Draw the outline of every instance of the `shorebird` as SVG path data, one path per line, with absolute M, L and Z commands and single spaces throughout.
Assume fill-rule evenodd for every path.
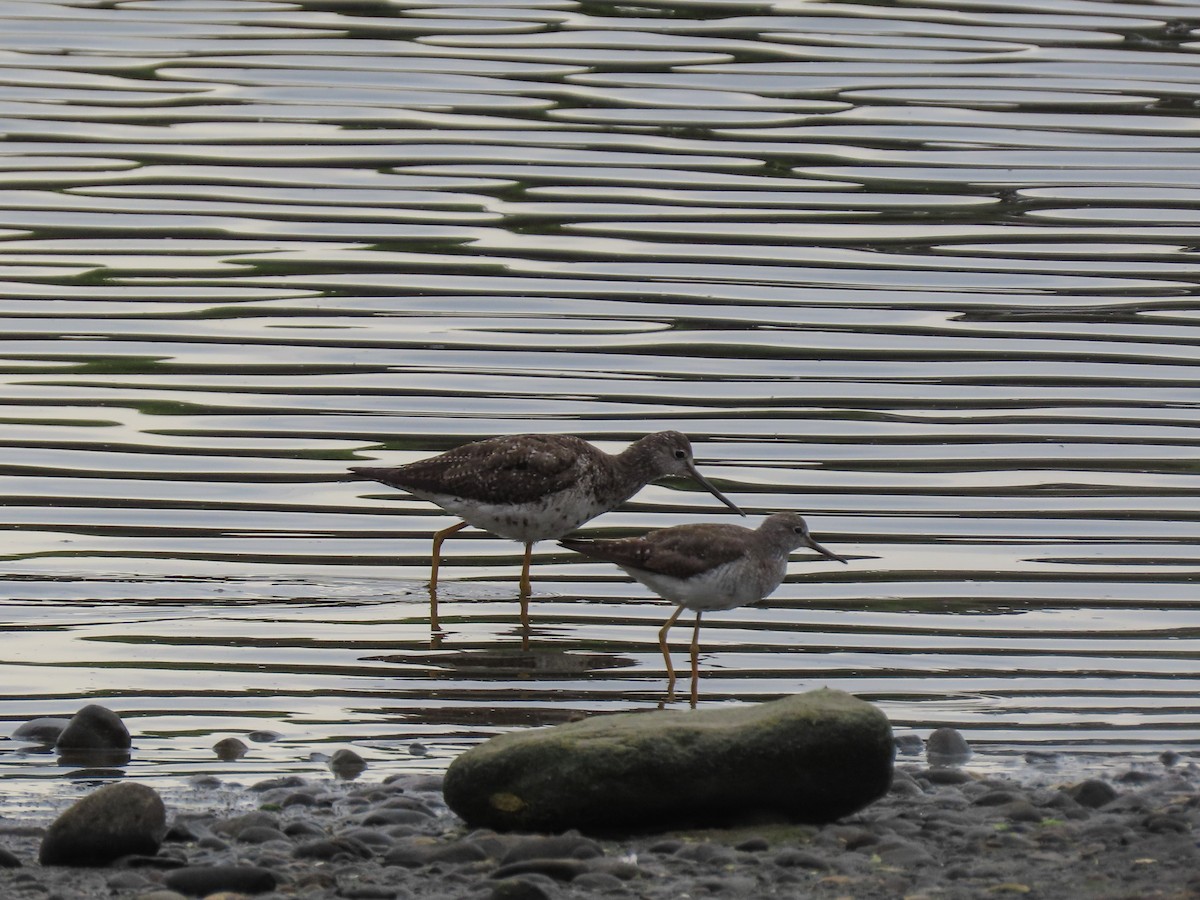
M 699 636 L 702 612 L 731 609 L 760 601 L 774 591 L 785 577 L 788 555 L 803 545 L 844 564 L 847 560 L 822 546 L 812 537 L 804 518 L 793 512 L 770 514 L 755 530 L 732 524 L 691 524 L 658 529 L 640 537 L 608 540 L 564 539 L 559 545 L 594 559 L 612 562 L 663 598 L 678 605 L 658 634 L 668 676 L 668 699 L 673 699 L 676 679 L 667 642 L 668 632 L 685 609 L 696 611 L 691 648 L 691 706 L 697 705 Z
M 527 629 L 532 545 L 540 540 L 560 538 L 596 516 L 621 504 L 650 482 L 669 475 L 690 475 L 730 509 L 745 514 L 697 471 L 689 439 L 677 431 L 663 431 L 644 436 L 614 456 L 575 436 L 530 434 L 503 436 L 469 443 L 436 456 L 397 467 L 352 467 L 354 475 L 405 490 L 463 519 L 434 534 L 431 555 L 431 628 L 439 631 L 436 594 L 441 546 L 445 539 L 469 525 L 524 543 L 525 551 L 520 585 L 521 623 Z

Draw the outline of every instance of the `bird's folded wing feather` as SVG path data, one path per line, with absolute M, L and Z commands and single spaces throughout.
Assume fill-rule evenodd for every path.
M 746 552 L 747 531 L 736 526 L 696 525 L 665 529 L 640 538 L 606 541 L 563 541 L 564 545 L 592 558 L 601 559 L 620 565 L 677 578 L 693 577 L 738 559 Z
M 419 461 L 403 467 L 393 483 L 399 487 L 432 493 L 448 494 L 487 503 L 505 504 L 530 502 L 565 489 L 577 481 L 579 450 L 556 436 L 548 435 L 516 442 L 486 441 L 467 445 L 429 460 Z

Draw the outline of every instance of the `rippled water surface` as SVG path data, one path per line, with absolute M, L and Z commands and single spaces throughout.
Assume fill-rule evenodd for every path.
M 645 432 L 675 427 L 693 437 L 702 470 L 753 516 L 795 508 L 849 567 L 797 553 L 787 582 L 763 604 L 705 617 L 702 705 L 760 700 L 827 684 L 879 702 L 901 732 L 958 726 L 986 759 L 1018 758 L 1027 749 L 1104 753 L 1200 745 L 1199 455 L 1200 6 L 1109 2 L 642 2 L 632 7 L 555 0 L 364 4 L 188 0 L 0 2 L 0 339 L 4 553 L 0 600 L 0 732 L 97 701 L 122 713 L 136 736 L 130 775 L 169 784 L 201 772 L 246 782 L 279 771 L 318 772 L 336 748 L 354 746 L 376 773 L 441 768 L 462 748 L 499 731 L 660 704 L 666 683 L 656 634 L 670 607 L 615 569 L 537 545 L 531 634 L 518 623 L 519 546 L 470 529 L 446 544 L 440 637 L 428 629 L 429 535 L 454 519 L 398 491 L 343 478 L 349 464 L 401 464 L 486 435 L 534 431 L 579 434 L 614 452 Z M 732 517 L 694 484 L 668 480 L 585 527 L 607 536 Z M 0 754 L 7 803 L 58 791 L 72 769 L 22 744 Z M 215 741 L 269 731 L 239 763 L 216 760 Z

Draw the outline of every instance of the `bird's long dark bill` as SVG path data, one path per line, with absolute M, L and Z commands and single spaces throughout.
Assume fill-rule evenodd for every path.
M 848 561 L 843 557 L 831 551 L 820 544 L 816 540 L 809 537 L 806 542 L 807 546 L 821 554 L 829 558 L 848 564 Z
M 705 478 L 694 466 L 689 466 L 690 474 L 704 487 L 719 500 L 732 510 L 743 516 L 747 515 Z

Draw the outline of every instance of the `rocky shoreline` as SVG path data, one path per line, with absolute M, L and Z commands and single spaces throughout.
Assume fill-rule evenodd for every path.
M 377 784 L 284 777 L 239 792 L 235 810 L 227 798 L 211 813 L 166 805 L 169 831 L 158 855 L 127 857 L 106 868 L 43 866 L 36 862 L 48 823 L 0 819 L 0 898 L 179 900 L 194 896 L 368 900 L 479 898 L 483 900 L 537 900 L 582 897 L 768 897 L 895 898 L 903 897 L 1200 898 L 1200 860 L 1196 832 L 1200 822 L 1200 770 L 1188 759 L 1166 753 L 1158 759 L 1128 761 L 1093 778 L 1065 780 L 1063 760 L 1033 755 L 1024 770 L 1005 776 L 973 774 L 970 768 L 901 761 L 886 797 L 832 824 L 814 827 L 764 819 L 726 828 L 613 837 L 505 834 L 470 828 L 444 805 L 440 776 L 400 774 Z

